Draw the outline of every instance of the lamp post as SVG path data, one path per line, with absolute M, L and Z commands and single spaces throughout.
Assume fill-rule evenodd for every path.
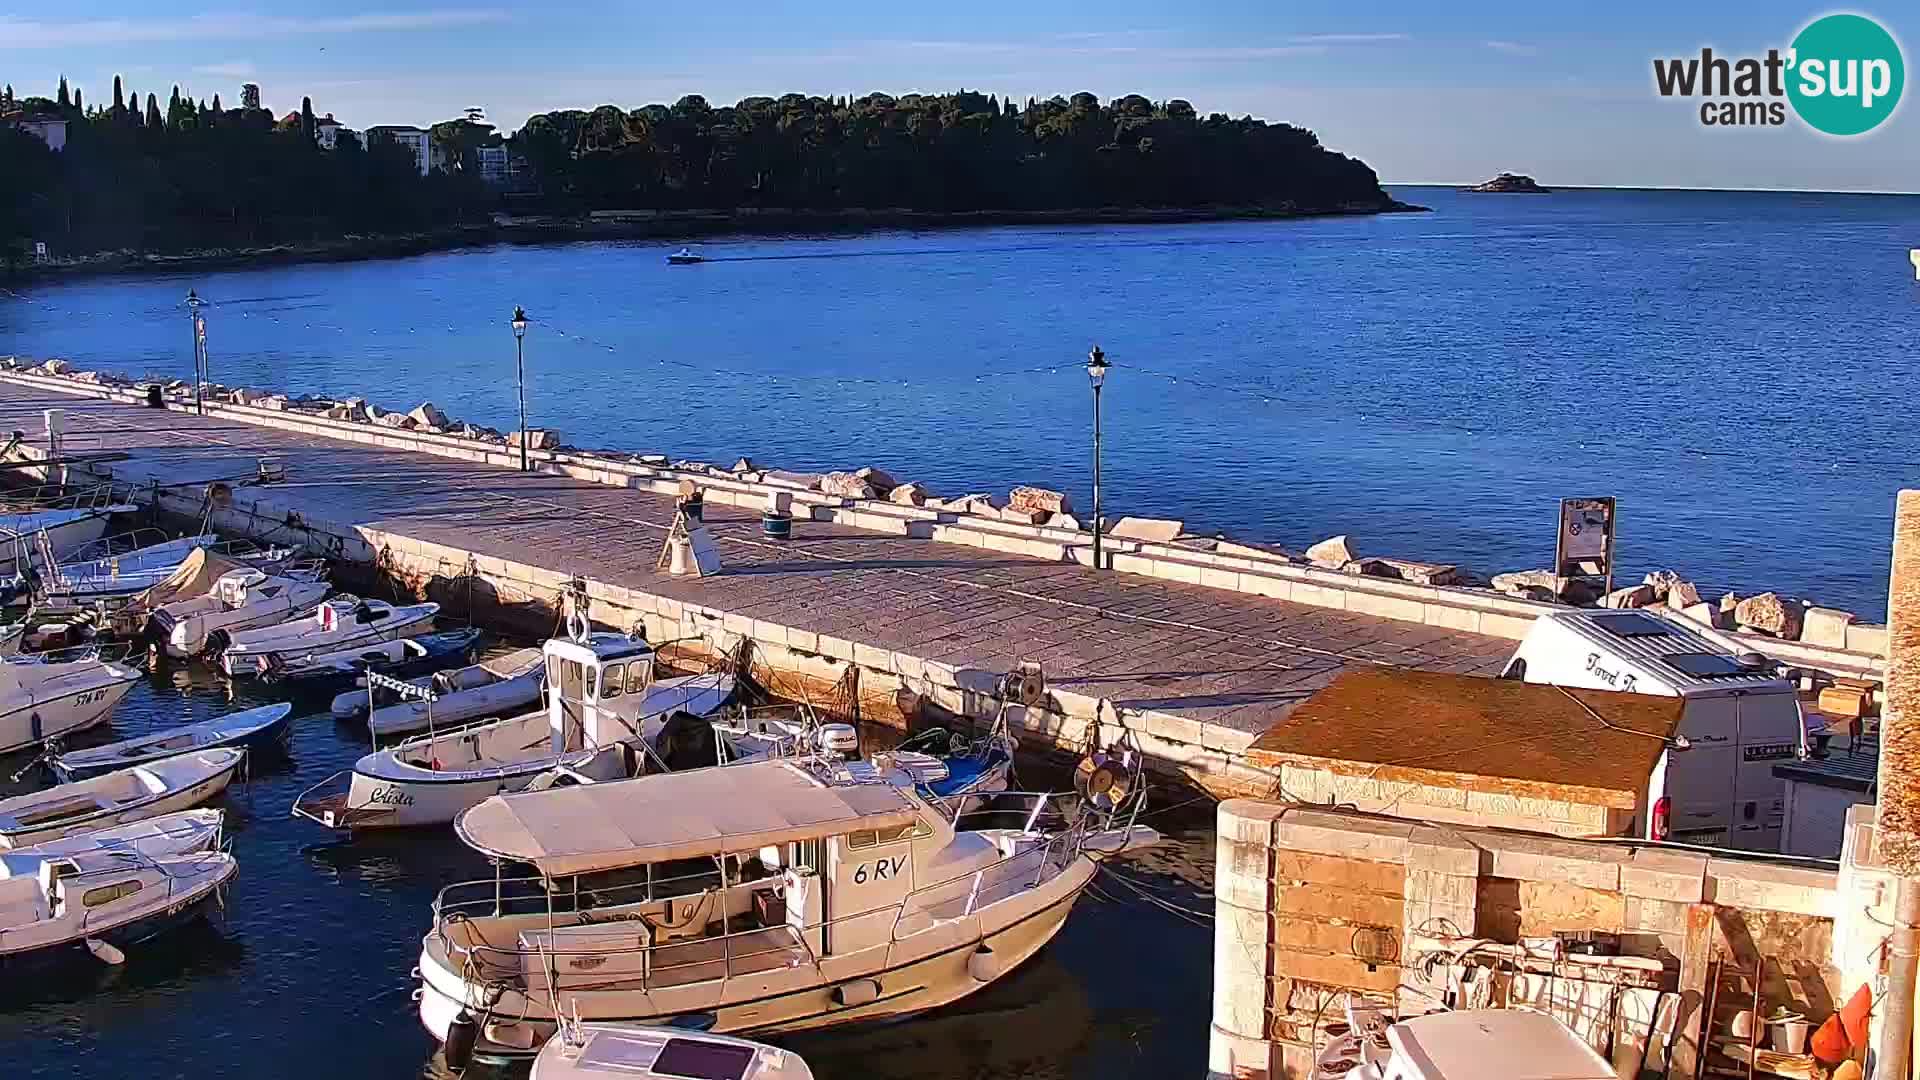
M 190 288 L 186 301 L 190 311 L 190 321 L 193 337 L 192 343 L 194 362 L 194 388 L 197 414 L 204 415 L 203 389 L 205 382 L 205 325 L 201 311 L 204 301 L 197 296 L 197 290 Z
M 524 336 L 529 322 L 523 308 L 516 305 L 510 322 L 516 339 L 516 374 L 518 391 L 519 421 L 520 468 L 523 472 L 529 470 L 527 443 L 528 439 L 524 387 Z
M 1095 569 L 1101 569 L 1104 565 L 1102 551 L 1101 466 L 1102 433 L 1101 426 L 1101 392 L 1109 365 L 1101 349 L 1096 344 L 1090 351 L 1087 367 L 1093 394 L 1093 482 L 1092 486 L 1093 542 L 1093 559 Z

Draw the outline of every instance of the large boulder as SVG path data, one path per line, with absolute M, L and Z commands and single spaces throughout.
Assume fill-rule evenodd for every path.
M 797 488 L 804 490 L 818 490 L 823 479 L 822 474 L 800 473 L 782 470 L 768 470 L 763 473 L 763 482 Z
M 235 405 L 250 406 L 255 405 L 267 395 L 261 391 L 245 388 L 240 388 L 232 391 L 232 400 Z
M 375 423 L 388 427 L 405 430 L 411 429 L 416 426 L 416 422 L 410 415 L 392 411 L 383 412 L 375 418 Z
M 925 505 L 929 494 L 924 487 L 915 483 L 906 483 L 895 486 L 888 494 L 889 501 L 898 504 L 919 507 Z
M 1669 608 L 1680 610 L 1699 604 L 1701 600 L 1697 587 L 1692 582 L 1678 581 L 1669 587 L 1662 599 Z
M 729 471 L 735 474 L 739 474 L 760 471 L 750 457 L 743 456 L 736 461 Z
M 560 432 L 550 429 L 530 429 L 525 432 L 527 448 L 531 450 L 556 450 L 560 443 Z M 508 434 L 507 445 L 518 448 L 521 443 L 521 432 L 516 430 Z
M 929 505 L 958 513 L 977 514 L 989 517 L 998 517 L 999 510 L 1005 507 L 1005 501 L 999 497 L 990 494 L 976 493 L 949 499 L 929 499 Z
M 50 359 L 41 366 L 40 371 L 47 375 L 65 375 L 73 370 L 71 363 L 65 360 L 57 359 Z
M 1656 603 L 1657 591 L 1655 585 L 1642 583 L 1614 590 L 1602 597 L 1600 603 L 1603 608 L 1641 608 Z
M 885 471 L 878 468 L 869 466 L 856 470 L 853 475 L 865 481 L 877 495 L 884 496 L 890 492 L 896 485 L 895 480 Z
M 1015 509 L 1035 511 L 1044 511 L 1049 514 L 1058 513 L 1071 513 L 1073 509 L 1070 498 L 1062 492 L 1030 486 L 1020 486 L 1012 489 L 1008 499 L 1008 506 Z
M 873 485 L 865 478 L 854 473 L 844 472 L 831 472 L 822 477 L 819 489 L 826 494 L 841 497 L 870 499 L 876 497 L 877 493 Z
M 1055 513 L 1044 522 L 1048 527 L 1078 531 L 1084 531 L 1085 528 L 1077 517 L 1069 513 Z
M 1546 569 L 1496 573 L 1491 579 L 1490 584 L 1493 589 L 1507 594 L 1529 598 L 1539 598 L 1538 593 L 1543 591 L 1549 596 L 1554 596 L 1558 581 L 1557 575 Z
M 1312 545 L 1305 553 L 1308 560 L 1315 566 L 1328 569 L 1341 569 L 1360 558 L 1348 535 L 1341 534 Z
M 1674 587 L 1683 583 L 1683 579 L 1677 572 L 1669 570 L 1657 570 L 1647 574 L 1644 579 L 1644 583 L 1653 588 L 1656 599 L 1662 601 L 1666 600 L 1669 593 Z
M 1364 558 L 1351 563 L 1345 568 L 1351 573 L 1401 580 L 1421 585 L 1444 586 L 1456 584 L 1460 580 L 1457 566 L 1449 564 L 1431 564 L 1409 560 L 1382 558 Z
M 1802 624 L 1802 605 L 1771 591 L 1739 601 L 1734 610 L 1734 618 L 1741 628 L 1784 639 L 1794 639 L 1798 637 Z
M 256 403 L 258 407 L 273 411 L 288 411 L 290 404 L 290 399 L 284 394 L 272 394 L 260 400 Z
M 1848 628 L 1855 620 L 1855 614 L 1844 610 L 1812 606 L 1804 609 L 1802 627 L 1798 639 L 1807 644 L 1836 649 L 1846 649 Z
M 1123 516 L 1106 527 L 1105 535 L 1120 539 L 1128 539 L 1145 542 L 1170 543 L 1184 532 L 1184 521 L 1178 520 Z
M 418 427 L 433 429 L 445 429 L 451 426 L 451 420 L 429 400 L 414 408 L 408 415 Z
M 325 411 L 324 415 L 329 419 L 353 422 L 361 422 L 369 419 L 364 405 L 348 402 L 335 405 Z

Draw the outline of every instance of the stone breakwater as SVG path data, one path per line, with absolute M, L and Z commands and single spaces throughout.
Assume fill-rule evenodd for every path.
M 1662 570 L 1602 596 L 1582 579 L 1561 579 L 1541 568 L 1484 575 L 1447 563 L 1372 553 L 1351 535 L 1336 535 L 1297 553 L 1274 544 L 1192 535 L 1179 520 L 1109 515 L 1103 523 L 1107 548 L 1104 568 L 1513 638 L 1523 635 L 1534 614 L 1557 607 L 1655 608 L 1693 624 L 1733 647 L 1761 652 L 1820 671 L 1877 678 L 1885 663 L 1886 629 L 1844 610 L 1819 605 L 1785 591 L 1708 597 L 1676 571 Z M 1064 492 L 1035 486 L 1016 487 L 1005 495 L 977 492 L 946 496 L 871 466 L 819 474 L 771 468 L 745 456 L 726 466 L 648 453 L 572 448 L 552 429 L 535 429 L 526 440 L 540 467 L 610 483 L 631 483 L 630 468 L 729 490 L 732 502 L 746 506 L 777 492 L 789 499 L 832 499 L 868 525 L 917 536 L 941 523 L 965 524 L 942 539 L 1091 565 L 1090 523 Z M 429 401 L 406 410 L 384 408 L 361 397 L 325 398 L 211 384 L 206 393 L 216 403 L 391 431 L 396 436 L 425 437 L 417 446 L 448 442 L 519 454 L 519 435 L 451 418 Z M 65 359 L 31 363 L 5 356 L 0 368 L 106 390 L 144 390 L 146 384 L 111 372 L 77 370 Z M 176 403 L 192 401 L 192 384 L 176 380 L 161 385 L 162 396 Z

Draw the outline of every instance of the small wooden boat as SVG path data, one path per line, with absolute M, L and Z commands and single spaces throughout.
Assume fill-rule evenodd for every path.
M 0 879 L 34 876 L 44 860 L 100 851 L 129 852 L 152 858 L 212 850 L 220 847 L 225 814 L 221 809 L 201 808 L 172 813 L 126 825 L 83 833 L 13 851 L 0 852 Z
M 219 850 L 154 858 L 123 851 L 96 851 L 45 859 L 33 876 L 0 880 L 0 966 L 10 970 L 89 955 L 109 965 L 125 962 L 125 950 L 200 916 L 205 906 L 237 872 L 237 860 Z
M 544 671 L 541 650 L 526 648 L 466 667 L 436 673 L 409 681 L 438 695 L 435 701 L 399 700 L 388 690 L 376 690 L 373 696 L 375 707 L 368 724 L 375 735 L 396 735 L 452 726 L 484 718 L 510 714 L 539 701 Z M 334 716 L 344 719 L 366 714 L 369 696 L 365 689 L 338 694 L 331 705 Z
M 268 673 L 263 680 L 270 682 L 294 682 L 304 689 L 353 682 L 364 687 L 364 675 L 370 671 L 396 678 L 409 679 L 430 674 L 453 665 L 472 662 L 483 632 L 475 627 L 376 643 L 368 646 L 318 654 L 288 663 Z M 359 694 L 364 710 L 364 691 Z
M 746 1040 L 668 1025 L 651 1026 L 564 1022 L 534 1060 L 529 1080 L 595 1080 L 601 1078 L 680 1080 L 689 1077 L 721 1077 L 727 1080 L 813 1080 L 810 1068 L 797 1053 Z
M 691 265 L 705 262 L 704 257 L 684 247 L 678 251 L 667 256 L 667 260 L 670 265 Z
M 245 759 L 245 752 L 235 748 L 214 748 L 108 773 L 91 779 L 0 800 L 0 850 L 12 850 L 99 829 L 126 824 L 201 805 L 225 790 Z
M 308 619 L 231 633 L 220 663 L 225 674 L 234 678 L 259 676 L 277 667 L 296 666 L 315 654 L 335 653 L 413 636 L 429 629 L 440 608 L 436 603 L 397 606 L 383 601 L 344 596 L 320 604 Z
M 282 703 L 242 711 L 140 737 L 55 755 L 48 763 L 64 781 L 72 782 L 201 750 L 232 746 L 251 751 L 285 750 L 290 735 L 292 704 Z

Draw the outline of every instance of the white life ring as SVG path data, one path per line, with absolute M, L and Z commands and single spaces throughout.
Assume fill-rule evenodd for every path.
M 588 642 L 591 628 L 589 620 L 581 610 L 576 608 L 569 613 L 567 620 L 567 628 L 570 638 L 576 642 L 583 643 Z

